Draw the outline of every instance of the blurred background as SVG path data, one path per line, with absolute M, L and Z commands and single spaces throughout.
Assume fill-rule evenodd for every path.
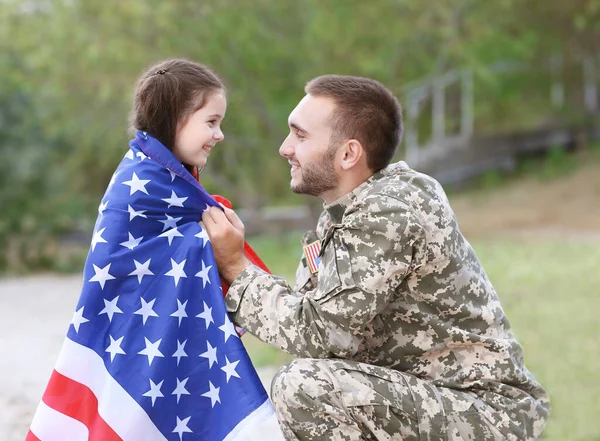
M 320 201 L 293 194 L 289 189 L 289 168 L 277 151 L 287 132 L 287 116 L 302 97 L 304 84 L 314 76 L 329 73 L 370 76 L 390 87 L 403 105 L 406 131 L 397 159 L 437 178 L 447 190 L 462 229 L 475 248 L 497 290 L 519 340 L 525 347 L 526 365 L 548 389 L 554 405 L 545 440 L 600 440 L 600 428 L 595 419 L 600 413 L 600 350 L 597 321 L 600 299 L 600 0 L 437 0 L 431 3 L 415 0 L 312 0 L 98 1 L 5 0 L 0 2 L 0 312 L 0 440 L 22 440 L 57 356 L 79 294 L 82 270 L 100 200 L 113 172 L 128 147 L 127 125 L 135 80 L 149 65 L 168 57 L 186 57 L 212 66 L 228 85 L 228 113 L 223 125 L 225 140 L 214 151 L 201 179 L 208 191 L 228 197 L 245 221 L 251 244 L 274 272 L 292 280 L 300 250 L 301 229 L 312 227 L 321 207 Z M 244 338 L 255 365 L 267 377 L 290 356 L 263 345 L 248 335 Z

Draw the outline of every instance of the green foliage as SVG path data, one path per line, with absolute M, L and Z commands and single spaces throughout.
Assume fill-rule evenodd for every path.
M 598 141 L 590 143 L 589 148 L 592 153 L 596 155 L 600 156 L 600 141 Z
M 148 65 L 165 58 L 183 56 L 214 66 L 228 84 L 228 113 L 224 124 L 225 140 L 215 151 L 201 179 L 208 190 L 229 196 L 236 207 L 258 207 L 290 200 L 288 169 L 276 151 L 287 134 L 287 116 L 302 96 L 305 81 L 320 74 L 333 73 L 371 76 L 387 84 L 402 100 L 408 83 L 457 67 L 470 66 L 476 70 L 476 82 L 483 85 L 476 99 L 477 128 L 483 130 L 509 127 L 517 121 L 535 122 L 535 110 L 546 106 L 545 97 L 524 103 L 520 92 L 541 81 L 539 75 L 528 79 L 500 80 L 488 67 L 499 60 L 515 60 L 531 64 L 555 54 L 592 53 L 599 32 L 590 17 L 598 13 L 596 0 L 534 2 L 447 0 L 432 5 L 414 0 L 378 0 L 367 2 L 342 0 L 287 2 L 268 0 L 144 1 L 108 1 L 0 2 L 0 78 L 0 135 L 1 181 L 0 256 L 7 245 L 7 236 L 36 232 L 45 235 L 75 229 L 88 234 L 96 208 L 113 171 L 128 145 L 127 122 L 135 80 Z M 34 220 L 24 222 L 22 213 Z
M 578 164 L 578 157 L 569 153 L 562 147 L 556 146 L 549 150 L 545 158 L 542 166 L 537 173 L 540 179 L 553 179 L 574 171 Z
M 496 188 L 502 184 L 503 178 L 501 172 L 495 170 L 491 170 L 484 173 L 481 178 L 480 183 L 482 189 L 485 190 Z

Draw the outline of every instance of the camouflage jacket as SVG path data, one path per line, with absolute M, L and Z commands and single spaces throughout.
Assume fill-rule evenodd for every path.
M 511 333 L 509 324 L 495 291 L 469 243 L 461 233 L 444 191 L 434 178 L 411 170 L 404 162 L 389 166 L 325 209 L 319 220 L 317 231 L 307 233 L 304 238 L 305 244 L 320 238 L 322 246 L 319 270 L 313 277 L 304 261 L 299 265 L 295 287 L 290 287 L 282 278 L 268 274 L 253 266 L 248 267 L 233 283 L 226 298 L 227 308 L 235 322 L 265 342 L 301 357 L 324 358 L 345 358 L 402 371 L 447 387 L 491 392 L 506 397 L 532 396 L 538 400 L 543 408 L 548 408 L 546 393 L 524 366 L 522 348 Z

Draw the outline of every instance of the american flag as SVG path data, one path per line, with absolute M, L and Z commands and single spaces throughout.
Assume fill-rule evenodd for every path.
M 198 223 L 202 211 L 217 203 L 161 143 L 146 133 L 139 132 L 116 171 L 101 202 L 83 275 L 83 289 L 56 365 L 31 425 L 26 441 L 91 440 L 97 441 L 138 440 L 209 441 L 255 439 L 257 430 L 263 436 L 266 432 L 279 433 L 272 405 L 226 311 L 219 277 L 209 239 Z
M 316 241 L 303 247 L 303 248 L 307 263 L 312 274 L 317 274 L 320 263 L 320 259 L 321 243 L 320 241 Z

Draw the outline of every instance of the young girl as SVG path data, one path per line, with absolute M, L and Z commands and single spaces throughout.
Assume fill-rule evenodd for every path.
M 224 138 L 220 125 L 226 113 L 225 87 L 217 75 L 205 66 L 184 59 L 171 59 L 155 65 L 142 75 L 136 87 L 131 124 L 136 133 L 128 151 L 115 172 L 101 203 L 85 268 L 82 292 L 54 372 L 32 423 L 28 439 L 73 439 L 83 430 L 89 431 L 89 439 L 158 440 L 227 440 L 255 439 L 257 433 L 270 433 L 273 439 L 283 439 L 266 393 L 226 312 L 218 274 L 208 237 L 198 223 L 204 209 L 218 204 L 204 189 L 193 175 L 195 168 L 204 168 L 212 149 Z
M 207 67 L 182 59 L 164 61 L 152 67 L 139 78 L 135 94 L 133 110 L 131 117 L 131 128 L 134 133 L 140 131 L 151 135 L 174 154 L 191 174 L 194 167 L 204 168 L 211 149 L 224 138 L 220 125 L 225 115 L 226 109 L 225 86 L 219 77 Z

